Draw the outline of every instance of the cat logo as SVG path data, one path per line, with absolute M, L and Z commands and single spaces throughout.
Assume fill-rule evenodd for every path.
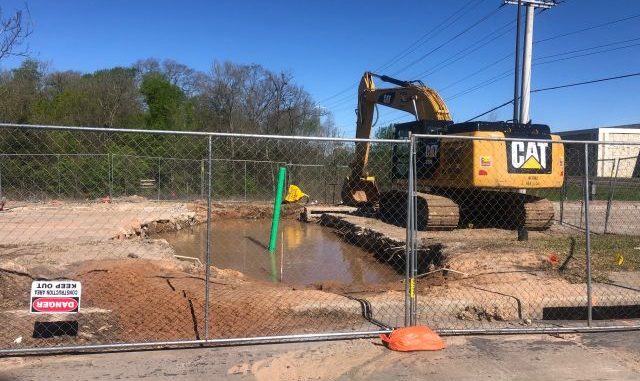
M 510 173 L 551 173 L 551 148 L 548 142 L 535 142 L 511 141 L 507 144 L 508 168 Z
M 440 143 L 437 142 L 429 144 L 426 145 L 425 154 L 427 158 L 437 158 L 438 156 L 439 144 Z
M 395 92 L 387 92 L 379 96 L 378 101 L 380 103 L 386 104 L 390 104 L 393 103 L 395 96 Z

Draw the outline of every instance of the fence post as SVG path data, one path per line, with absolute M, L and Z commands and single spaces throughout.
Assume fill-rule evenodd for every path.
M 204 313 L 205 317 L 205 342 L 209 337 L 209 282 L 210 276 L 211 254 L 212 216 L 211 218 L 212 212 L 212 138 L 210 134 L 208 137 L 208 161 L 207 180 L 208 178 L 207 187 L 207 220 L 206 249 L 205 287 L 205 309 Z
M 414 175 L 413 171 L 414 143 L 414 138 L 410 134 L 409 147 L 409 169 L 408 178 L 406 222 L 405 263 L 405 326 L 411 326 L 415 324 L 415 283 L 414 260 L 413 232 L 414 212 Z
M 405 327 L 410 326 L 410 319 L 411 315 L 410 311 L 411 307 L 411 299 L 410 276 L 411 269 L 410 256 L 411 256 L 410 249 L 410 242 L 411 236 L 410 229 L 411 215 L 410 217 L 411 203 L 411 166 L 409 163 L 409 172 L 406 191 L 407 197 L 406 212 L 405 233 L 405 314 L 404 323 Z M 409 149 L 411 151 L 411 145 Z
M 582 184 L 582 187 L 583 199 L 581 203 L 580 214 L 580 222 L 579 220 L 580 226 L 578 227 L 582 228 L 584 219 L 584 215 L 585 203 L 584 196 L 585 192 L 586 192 L 588 198 L 588 187 L 584 184 L 589 181 L 587 180 L 588 176 L 589 175 L 585 174 L 585 179 Z
M 604 234 L 607 234 L 608 230 L 608 224 L 610 216 L 612 202 L 618 175 L 619 163 L 620 158 L 616 158 L 614 163 L 615 167 L 615 175 L 612 167 L 612 176 L 614 176 L 610 179 L 609 186 L 609 193 L 607 203 L 605 219 L 604 230 Z
M 244 200 L 246 203 L 247 199 L 247 162 L 245 159 L 244 164 Z
M 411 251 L 412 255 L 411 260 L 411 276 L 412 298 L 412 308 L 411 325 L 413 326 L 417 325 L 417 291 L 416 287 L 418 267 L 417 233 L 417 186 L 416 145 L 415 138 L 413 135 L 410 142 L 411 146 L 410 151 L 411 151 L 410 166 L 412 167 L 411 196 L 411 241 Z
M 109 188 L 109 200 L 112 201 L 113 199 L 113 156 L 110 152 L 108 155 L 108 168 Z
M 58 154 L 56 155 L 57 159 L 57 166 L 56 164 L 57 169 L 57 173 L 58 181 L 57 180 L 58 189 L 57 194 L 58 198 L 61 198 L 61 178 L 60 159 L 60 154 Z
M 589 186 L 588 188 L 589 180 L 589 145 L 584 143 L 585 151 L 585 168 L 584 191 L 583 193 L 584 201 L 585 237 L 586 243 L 586 265 L 587 287 L 587 316 L 588 326 L 591 327 L 592 323 L 592 293 L 591 270 L 591 254 L 590 235 L 589 202 Z
M 201 164 L 201 199 L 204 199 L 205 189 L 204 191 L 205 185 L 205 172 L 204 159 L 202 159 L 200 160 Z
M 567 196 L 566 194 L 567 192 L 567 182 L 566 175 L 563 184 L 561 193 L 560 208 L 560 225 L 563 225 L 564 219 L 564 203 Z
M 161 177 L 160 169 L 161 163 L 161 159 L 162 158 L 158 157 L 158 161 L 157 172 L 158 176 L 157 187 L 157 201 L 161 200 L 160 199 L 160 192 L 161 180 L 160 175 Z

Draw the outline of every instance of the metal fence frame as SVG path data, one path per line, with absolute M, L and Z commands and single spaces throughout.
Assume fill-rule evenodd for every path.
M 153 156 L 104 153 L 37 153 L 31 154 L 9 153 L 0 153 L 0 163 L 3 158 L 20 157 L 32 157 L 36 156 L 45 157 L 53 157 L 57 158 L 57 178 L 58 198 L 61 194 L 62 181 L 61 178 L 60 159 L 64 157 L 106 157 L 109 163 L 108 172 L 108 178 L 109 198 L 114 199 L 114 179 L 116 175 L 114 172 L 114 161 L 118 158 L 124 158 L 140 160 L 157 160 L 158 162 L 156 173 L 158 180 L 154 185 L 157 193 L 156 200 L 161 202 L 161 179 L 164 177 L 161 169 L 161 163 L 165 161 L 191 162 L 200 163 L 201 167 L 200 195 L 203 200 L 206 194 L 206 179 L 205 163 L 207 163 L 207 158 L 199 159 L 159 156 Z M 323 164 L 302 164 L 293 162 L 241 159 L 231 159 L 211 158 L 213 162 L 243 163 L 244 173 L 244 187 L 243 191 L 244 195 L 242 200 L 228 200 L 231 201 L 248 201 L 247 188 L 247 164 L 266 164 L 284 166 L 288 168 L 305 167 L 321 168 L 325 169 L 330 166 Z M 2 167 L 0 167 L 0 198 L 2 195 Z M 289 171 L 288 175 L 287 184 L 293 184 Z M 336 166 L 339 168 L 349 168 L 346 166 Z M 272 186 L 275 192 L 275 183 Z
M 256 138 L 274 140 L 304 141 L 389 143 L 408 146 L 410 155 L 407 206 L 407 220 L 405 252 L 406 257 L 405 286 L 405 326 L 418 324 L 416 307 L 418 295 L 416 291 L 417 261 L 416 180 L 416 140 L 424 138 L 500 141 L 514 141 L 523 139 L 507 138 L 479 138 L 464 136 L 430 135 L 412 135 L 406 140 L 380 139 L 363 139 L 246 134 L 175 131 L 152 131 L 146 130 L 34 125 L 0 123 L 0 128 L 15 128 L 53 131 L 94 132 L 108 134 L 130 134 L 173 135 L 196 136 L 207 140 L 207 158 L 201 161 L 206 163 L 205 176 L 207 180 L 206 190 L 207 208 L 207 236 L 206 263 L 211 265 L 211 244 L 212 177 L 215 161 L 212 157 L 212 138 L 217 137 L 230 137 L 248 139 Z M 13 355 L 33 353 L 49 353 L 79 351 L 116 350 L 167 347 L 185 347 L 297 341 L 307 340 L 343 339 L 370 337 L 391 331 L 388 329 L 362 331 L 301 334 L 260 337 L 243 337 L 227 339 L 210 339 L 208 318 L 210 291 L 210 267 L 206 265 L 205 278 L 205 316 L 204 339 L 196 340 L 104 344 L 96 345 L 9 349 L 0 349 L 0 355 Z M 589 141 L 562 141 L 562 143 L 584 144 L 585 172 L 583 201 L 585 205 L 585 233 L 587 266 L 587 304 L 588 318 L 585 326 L 565 327 L 531 327 L 496 329 L 442 329 L 437 331 L 442 335 L 485 334 L 548 333 L 609 331 L 640 329 L 640 322 L 629 325 L 613 324 L 609 326 L 594 326 L 592 314 L 593 307 L 591 277 L 591 255 L 589 218 L 589 147 L 604 143 Z M 531 141 L 557 144 L 560 142 L 547 139 L 526 139 Z M 628 145 L 637 145 L 629 142 L 609 142 L 605 144 Z M 113 179 L 112 166 L 109 177 Z M 292 163 L 281 163 L 285 165 L 297 165 Z

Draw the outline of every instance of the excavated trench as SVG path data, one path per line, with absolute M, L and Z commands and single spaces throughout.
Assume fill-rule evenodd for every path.
M 376 259 L 376 255 L 372 255 L 370 247 L 358 247 L 345 241 L 334 229 L 318 225 L 287 219 L 281 221 L 278 245 L 275 258 L 271 258 L 267 249 L 271 222 L 269 219 L 248 220 L 233 219 L 214 223 L 212 227 L 211 264 L 218 268 L 236 270 L 254 279 L 270 281 L 274 280 L 292 284 L 312 284 L 332 281 L 347 284 L 366 284 L 383 283 L 398 280 L 403 277 L 397 269 Z M 173 247 L 178 255 L 197 258 L 204 263 L 206 252 L 206 225 L 203 224 L 176 232 L 164 233 L 158 236 L 167 240 Z

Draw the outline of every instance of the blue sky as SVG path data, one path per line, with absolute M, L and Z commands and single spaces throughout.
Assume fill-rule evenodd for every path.
M 506 30 L 515 17 L 515 6 L 505 6 L 477 26 L 445 46 L 420 60 L 428 52 L 500 6 L 501 0 L 359 1 L 168 1 L 96 1 L 28 1 L 34 28 L 29 44 L 33 57 L 50 62 L 53 69 L 89 71 L 112 66 L 127 66 L 142 58 L 171 58 L 205 72 L 214 60 L 229 60 L 239 63 L 258 63 L 272 70 L 289 72 L 321 105 L 334 114 L 336 123 L 346 136 L 353 136 L 355 127 L 356 84 L 364 71 L 379 68 L 466 4 L 471 3 L 459 19 L 447 23 L 427 36 L 415 51 L 381 72 L 403 79 L 422 79 L 427 85 L 440 91 L 456 121 L 462 121 L 508 100 L 513 92 L 512 75 L 464 95 L 454 96 L 513 68 L 513 56 L 466 80 L 460 80 L 513 51 L 515 32 Z M 533 67 L 532 89 L 636 72 L 640 69 L 640 38 L 640 22 L 639 18 L 536 44 L 534 48 L 534 58 L 615 43 L 599 50 L 620 49 Z M 556 131 L 640 122 L 640 76 L 628 79 L 532 95 L 531 116 L 534 122 L 547 123 Z M 640 0 L 568 0 L 535 18 L 534 41 L 623 18 L 640 14 Z M 457 53 L 474 46 L 486 36 L 505 31 L 504 35 L 458 61 L 444 65 L 437 72 L 424 76 L 440 63 Z M 409 121 L 412 117 L 380 107 L 379 125 L 386 121 Z M 23 5 L 25 1 L 4 0 L 1 7 L 6 14 Z M 505 107 L 490 116 L 499 120 L 511 118 L 511 107 Z M 3 70 L 19 65 L 19 58 L 2 61 Z

